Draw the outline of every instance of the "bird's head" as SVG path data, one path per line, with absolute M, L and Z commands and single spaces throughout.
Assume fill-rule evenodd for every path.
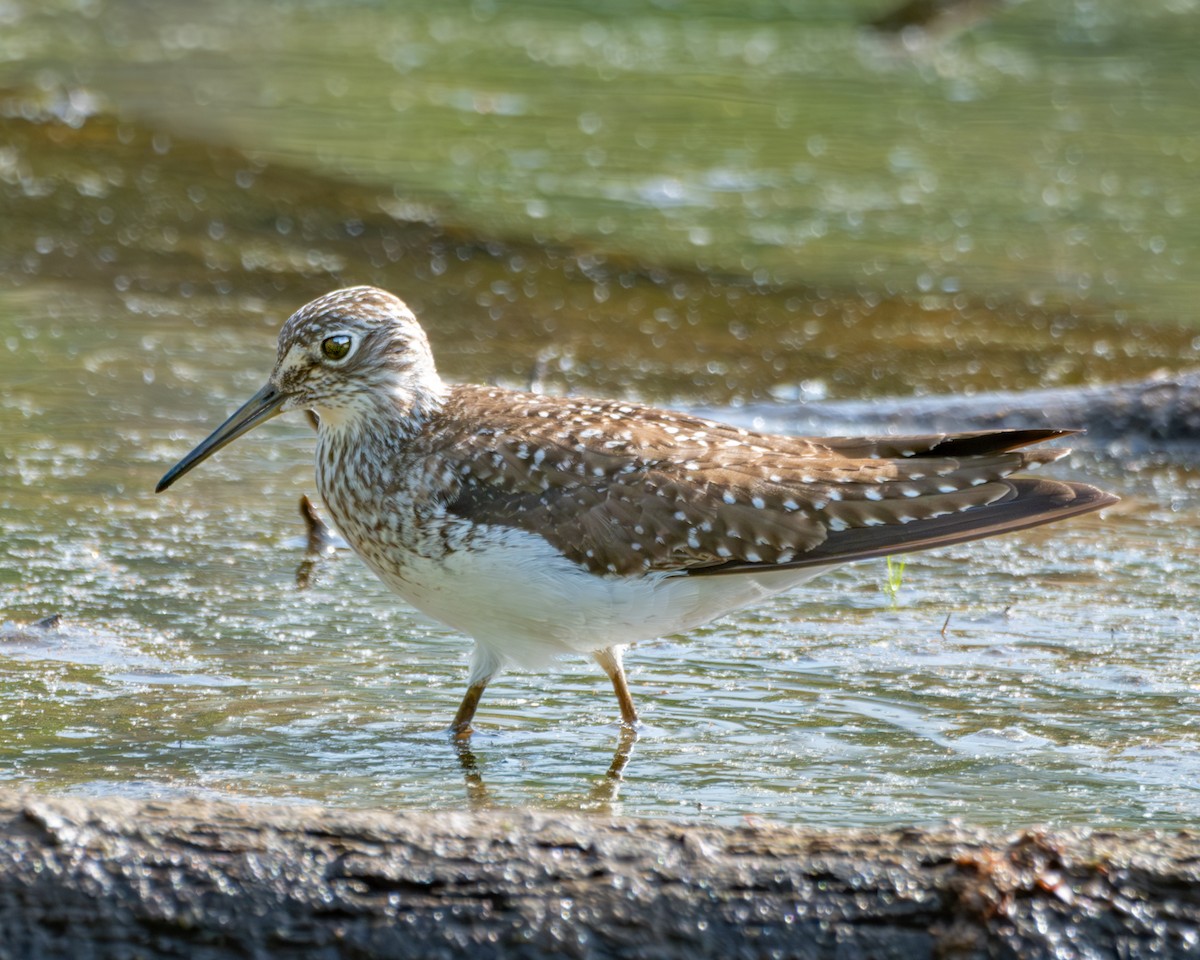
M 411 310 L 398 298 L 378 288 L 362 286 L 334 291 L 306 304 L 286 321 L 279 335 L 276 362 L 266 385 L 164 476 L 155 490 L 160 491 L 224 446 L 277 414 L 294 409 L 315 410 L 325 426 L 335 429 L 350 420 L 385 409 L 400 420 L 423 417 L 442 395 L 443 386 L 435 368 L 427 339 Z

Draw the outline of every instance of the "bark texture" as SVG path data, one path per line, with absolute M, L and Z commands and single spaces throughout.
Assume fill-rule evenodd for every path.
M 185 801 L 159 802 L 56 798 L 0 793 L 0 956 L 5 958 L 84 957 L 458 958 L 525 957 L 739 958 L 775 957 L 1200 957 L 1200 835 L 1032 830 L 1009 835 L 971 829 L 824 832 L 750 823 L 735 828 L 528 811 L 402 813 Z

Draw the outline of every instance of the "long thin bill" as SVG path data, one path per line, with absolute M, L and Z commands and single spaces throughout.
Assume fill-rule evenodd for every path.
M 194 467 L 231 442 L 279 413 L 286 396 L 268 383 L 252 397 L 212 433 L 165 474 L 155 488 L 155 492 L 161 492 Z

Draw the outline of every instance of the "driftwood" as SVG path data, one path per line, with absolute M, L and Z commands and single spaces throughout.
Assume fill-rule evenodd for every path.
M 1012 835 L 958 827 L 933 830 L 819 832 L 749 822 L 733 828 L 528 811 L 402 813 L 186 801 L 148 802 L 52 798 L 0 793 L 0 957 L 9 958 L 74 957 L 362 957 L 715 957 L 1086 957 L 1200 957 L 1200 835 L 1030 830 Z
M 740 418 L 761 417 L 770 429 L 794 433 L 826 433 L 831 427 L 849 431 L 889 429 L 950 431 L 974 428 L 1025 428 L 1048 425 L 1086 429 L 1089 440 L 1139 453 L 1182 448 L 1189 450 L 1200 444 L 1200 369 L 1174 374 L 1160 374 L 1143 380 L 1092 387 L 1047 389 L 1021 392 L 861 401 L 814 402 L 790 406 L 779 404 L 744 406 Z

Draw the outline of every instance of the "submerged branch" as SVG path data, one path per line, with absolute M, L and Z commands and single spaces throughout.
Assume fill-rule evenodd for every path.
M 1200 444 L 1200 370 L 1153 376 L 1142 380 L 1091 387 L 1058 388 L 1008 393 L 983 393 L 972 396 L 937 396 L 856 401 L 811 402 L 789 407 L 779 404 L 745 406 L 739 412 L 742 419 L 761 416 L 770 430 L 794 433 L 826 433 L 832 428 L 852 432 L 891 429 L 922 431 L 1042 427 L 1046 426 L 1085 429 L 1091 441 L 1113 444 L 1138 453 Z

